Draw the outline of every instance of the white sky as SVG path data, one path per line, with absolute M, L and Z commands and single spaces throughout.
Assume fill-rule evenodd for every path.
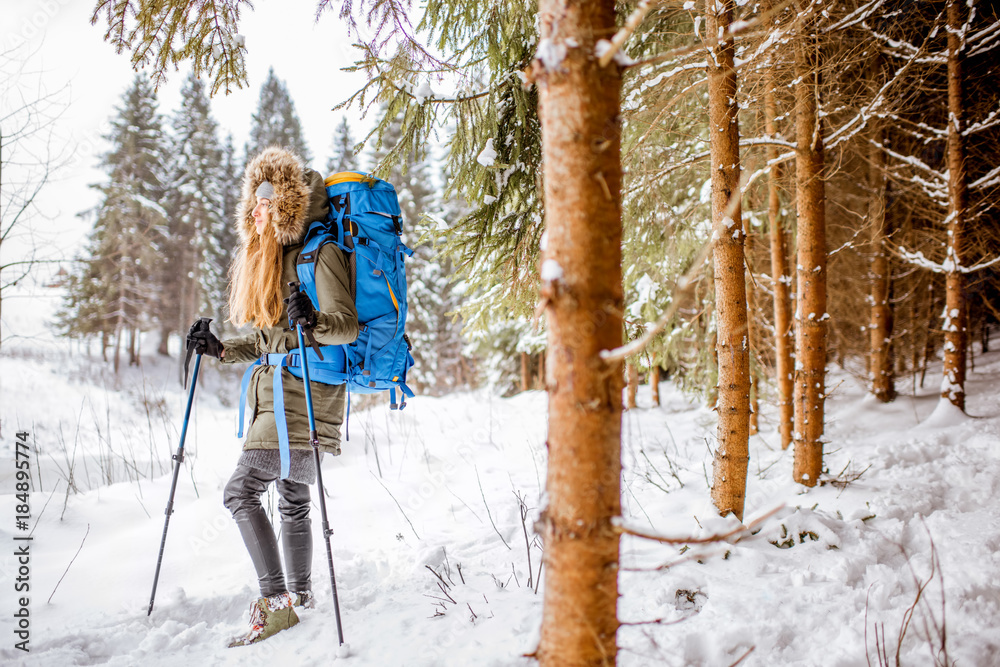
M 45 226 L 57 232 L 67 255 L 84 239 L 90 225 L 75 215 L 97 204 L 97 193 L 87 185 L 104 181 L 105 175 L 96 168 L 98 156 L 108 148 L 101 138 L 134 74 L 128 53 L 117 54 L 103 39 L 106 24 L 89 25 L 96 0 L 0 0 L 0 49 L 26 61 L 21 84 L 34 89 L 39 83 L 51 92 L 66 87 L 64 98 L 68 105 L 54 127 L 57 142 L 64 142 L 76 151 L 69 167 L 61 172 L 60 179 L 42 193 L 40 206 L 46 217 Z M 258 0 L 253 12 L 244 7 L 239 30 L 246 38 L 249 85 L 226 96 L 222 91 L 212 100 L 213 114 L 219 123 L 222 137 L 232 131 L 238 151 L 242 150 L 263 80 L 270 66 L 287 85 L 299 115 L 315 166 L 322 169 L 329 153 L 334 129 L 343 113 L 331 109 L 365 83 L 362 73 L 349 74 L 339 70 L 355 61 L 356 53 L 335 11 L 328 11 L 317 24 L 314 20 L 316 0 Z M 159 112 L 167 116 L 179 106 L 179 90 L 188 71 L 182 66 L 159 91 Z M 347 111 L 357 141 L 373 119 L 362 120 L 356 107 Z M 4 253 L 13 250 L 5 244 Z

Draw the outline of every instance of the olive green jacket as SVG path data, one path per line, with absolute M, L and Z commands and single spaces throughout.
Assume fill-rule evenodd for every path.
M 272 220 L 277 238 L 294 239 L 284 245 L 282 285 L 283 297 L 289 296 L 288 282 L 299 282 L 295 268 L 308 222 L 325 218 L 329 207 L 322 177 L 309 169 L 301 173 L 309 194 L 302 211 L 287 213 L 288 205 L 281 198 L 290 195 L 302 200 L 302 191 L 288 193 L 274 173 L 267 171 L 266 160 L 281 159 L 269 152 L 281 149 L 268 149 L 248 167 L 244 180 L 243 216 L 239 221 L 242 238 L 256 232 L 255 228 L 246 229 L 247 222 L 253 226 L 252 209 L 256 198 L 250 196 L 263 179 L 275 186 L 276 194 L 272 201 L 272 211 L 285 211 L 285 219 Z M 315 277 L 318 300 L 317 325 L 312 331 L 319 345 L 334 345 L 352 343 L 358 335 L 357 311 L 350 295 L 348 267 L 344 253 L 336 245 L 328 244 L 319 251 L 315 266 Z M 276 366 L 259 365 L 253 371 L 247 392 L 250 425 L 243 445 L 243 449 L 278 449 L 278 437 L 273 408 L 273 380 Z M 223 363 L 251 363 L 266 353 L 285 353 L 298 347 L 296 330 L 287 328 L 287 315 L 284 309 L 278 326 L 257 329 L 249 335 L 223 340 Z M 320 450 L 336 455 L 340 453 L 340 427 L 344 418 L 346 390 L 344 385 L 327 385 L 313 381 L 310 386 Z M 284 407 L 288 429 L 290 447 L 294 449 L 310 449 L 308 419 L 303 379 L 294 377 L 287 369 L 281 369 L 284 392 Z M 262 159 L 266 161 L 263 169 L 256 163 Z M 253 170 L 256 166 L 260 172 L 255 180 Z

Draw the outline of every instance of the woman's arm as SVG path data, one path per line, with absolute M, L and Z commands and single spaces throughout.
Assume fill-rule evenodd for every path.
M 357 337 L 359 328 L 356 308 L 350 293 L 347 260 L 343 251 L 333 244 L 326 244 L 321 248 L 316 261 L 315 273 L 316 287 L 319 304 L 317 315 L 317 325 L 312 331 L 319 345 L 332 345 L 352 343 Z
M 233 338 L 222 341 L 223 349 L 221 358 L 222 363 L 244 363 L 256 360 L 260 355 L 258 348 L 258 338 L 256 332 Z

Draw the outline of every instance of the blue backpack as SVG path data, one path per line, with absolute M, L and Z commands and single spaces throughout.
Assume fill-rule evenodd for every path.
M 359 337 L 350 344 L 321 347 L 322 361 L 310 346 L 305 350 L 311 380 L 327 384 L 347 384 L 349 416 L 351 391 L 366 394 L 390 391 L 390 409 L 402 409 L 414 394 L 406 384 L 407 372 L 414 363 L 405 329 L 407 310 L 407 290 L 404 262 L 414 252 L 401 242 L 401 213 L 395 189 L 390 183 L 359 172 L 338 172 L 324 180 L 332 208 L 327 220 L 313 222 L 307 230 L 296 266 L 301 288 L 318 309 L 315 279 L 315 262 L 322 246 L 332 242 L 347 254 L 351 292 L 357 309 L 359 324 Z M 283 478 L 287 477 L 288 437 L 284 411 L 281 372 L 274 376 L 274 410 L 279 439 Z M 301 350 L 296 349 L 284 354 L 268 354 L 266 363 L 285 367 L 295 377 L 302 378 Z M 244 410 L 249 380 L 254 364 L 244 374 L 241 391 L 239 436 L 242 436 Z M 397 389 L 402 394 L 397 404 Z

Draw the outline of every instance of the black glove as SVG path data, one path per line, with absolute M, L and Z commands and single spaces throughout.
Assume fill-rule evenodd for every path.
M 290 321 L 293 325 L 297 324 L 302 326 L 303 330 L 313 329 L 317 323 L 317 314 L 308 296 L 303 292 L 293 289 L 290 296 L 283 300 L 287 308 L 287 314 Z
M 192 350 L 197 354 L 205 354 L 220 359 L 223 351 L 223 346 L 221 342 L 210 330 L 206 321 L 201 318 L 192 325 L 187 335 L 186 342 L 188 351 Z

